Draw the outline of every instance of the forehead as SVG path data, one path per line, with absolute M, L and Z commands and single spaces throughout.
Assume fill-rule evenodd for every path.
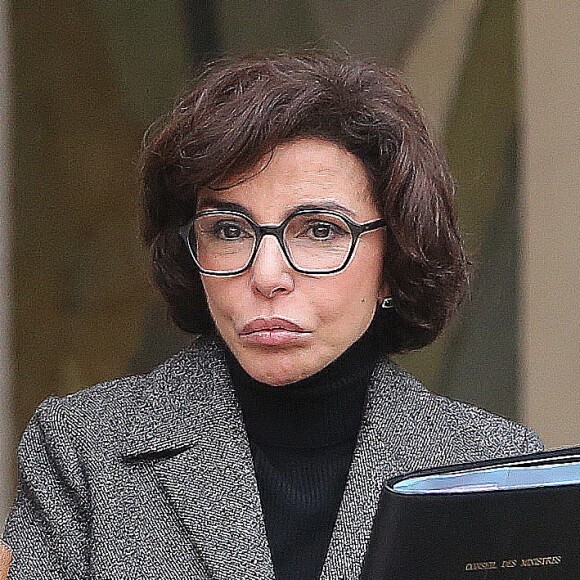
M 318 139 L 301 139 L 277 146 L 271 154 L 261 161 L 248 177 L 229 187 L 217 190 L 204 190 L 199 196 L 198 209 L 234 205 L 242 207 L 253 217 L 259 220 L 281 220 L 290 212 L 305 205 L 325 207 L 339 211 L 343 209 L 354 218 L 369 219 L 378 215 L 373 203 L 366 169 L 359 159 L 336 144 Z

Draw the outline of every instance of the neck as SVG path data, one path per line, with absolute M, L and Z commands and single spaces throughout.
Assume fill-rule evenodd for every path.
M 244 371 L 230 351 L 226 349 L 226 360 L 237 394 L 250 440 L 274 446 L 309 447 L 321 447 L 356 438 L 360 424 L 368 385 L 375 365 L 382 352 L 377 324 L 373 323 L 361 338 L 347 349 L 340 357 L 318 372 L 300 381 L 283 386 L 274 387 L 257 381 Z

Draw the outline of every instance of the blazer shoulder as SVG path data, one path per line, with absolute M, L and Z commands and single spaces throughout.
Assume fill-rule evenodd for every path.
M 394 393 L 389 405 L 390 409 L 399 417 L 399 421 L 406 423 L 411 438 L 420 448 L 427 447 L 436 455 L 445 458 L 447 462 L 475 461 L 497 457 L 531 453 L 543 449 L 543 444 L 537 433 L 522 424 L 480 408 L 474 405 L 431 392 L 418 380 L 394 363 L 390 362 L 387 378 Z
M 448 427 L 455 435 L 454 439 L 459 443 L 466 446 L 477 446 L 480 454 L 494 456 L 500 449 L 502 454 L 509 455 L 526 454 L 542 450 L 544 446 L 542 441 L 537 433 L 523 424 L 491 412 L 469 403 L 434 394 L 430 394 L 433 406 L 440 409 L 442 418 Z
M 124 377 L 102 382 L 68 395 L 60 397 L 52 396 L 44 400 L 37 408 L 29 426 L 35 425 L 57 434 L 61 432 L 93 438 L 104 437 L 102 443 L 106 443 L 108 432 L 114 437 L 120 430 L 124 429 L 133 417 L 143 413 L 146 407 L 148 412 L 155 406 L 170 406 L 178 398 L 183 396 L 184 385 L 196 384 L 196 378 L 210 376 L 220 355 L 219 346 L 212 340 L 198 338 L 191 346 L 184 349 L 145 374 Z M 208 385 L 208 380 L 198 381 L 202 385 Z

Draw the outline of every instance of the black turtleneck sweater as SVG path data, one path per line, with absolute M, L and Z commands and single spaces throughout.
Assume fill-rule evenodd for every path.
M 242 411 L 249 439 L 274 568 L 277 580 L 316 580 L 320 575 L 343 493 L 361 421 L 367 389 L 373 369 L 380 354 L 376 326 L 374 322 L 364 335 L 335 361 L 314 375 L 298 382 L 277 387 L 257 382 L 245 372 L 229 351 L 227 361 Z

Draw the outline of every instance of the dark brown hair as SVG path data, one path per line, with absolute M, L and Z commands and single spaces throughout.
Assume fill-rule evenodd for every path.
M 420 348 L 434 340 L 460 303 L 467 285 L 467 262 L 456 225 L 453 204 L 454 186 L 444 158 L 430 137 L 414 99 L 397 73 L 378 64 L 332 53 L 312 51 L 295 54 L 224 59 L 207 65 L 193 86 L 163 121 L 146 136 L 142 156 L 142 188 L 144 208 L 143 238 L 152 251 L 153 281 L 167 301 L 172 319 L 182 330 L 201 334 L 214 329 L 198 272 L 176 230 L 194 216 L 198 192 L 250 174 L 261 159 L 278 145 L 301 137 L 317 137 L 336 143 L 360 159 L 367 169 L 376 205 L 388 223 L 385 238 L 384 278 L 391 290 L 396 308 L 383 314 L 385 346 L 390 353 Z

